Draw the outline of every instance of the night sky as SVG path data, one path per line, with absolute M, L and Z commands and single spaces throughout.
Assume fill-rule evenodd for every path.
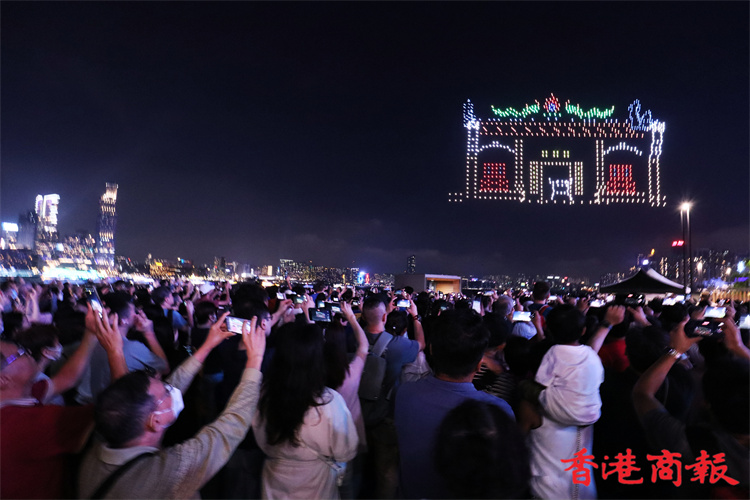
M 692 199 L 693 246 L 749 252 L 749 4 L 745 2 L 378 3 L 0 2 L 2 164 L 0 218 L 15 223 L 20 212 L 32 209 L 36 194 L 60 194 L 60 233 L 95 230 L 98 200 L 107 181 L 119 183 L 117 253 L 137 259 L 186 257 L 200 264 L 219 256 L 257 266 L 289 258 L 330 266 L 356 266 L 371 272 L 404 272 L 407 255 L 417 254 L 417 272 L 453 274 L 532 273 L 598 277 L 600 273 L 626 270 L 640 253 L 663 250 L 681 234 L 678 203 Z M 463 189 L 466 147 L 461 105 L 470 98 L 479 117 L 491 117 L 491 106 L 521 108 L 551 94 L 587 109 L 615 107 L 614 117 L 624 120 L 635 98 L 666 125 L 661 173 L 667 208 L 644 205 L 555 206 L 499 201 L 448 202 L 448 194 Z

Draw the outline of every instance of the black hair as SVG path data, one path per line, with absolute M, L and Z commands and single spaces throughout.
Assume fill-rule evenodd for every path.
M 97 397 L 95 409 L 95 420 L 97 432 L 111 448 L 121 448 L 144 432 L 146 420 L 156 408 L 156 401 L 149 392 L 151 378 L 145 371 L 136 371 L 127 374 L 115 381 Z
M 487 347 L 490 335 L 482 320 L 481 316 L 472 310 L 461 310 L 445 311 L 431 323 L 430 344 L 430 358 L 429 363 L 435 373 L 445 375 L 454 378 L 461 378 L 471 374 L 475 371 Z
M 326 376 L 326 386 L 335 389 L 341 387 L 349 371 L 349 363 L 347 355 L 347 343 L 346 330 L 339 320 L 332 322 L 325 330 L 325 341 L 323 350 Z
M 637 327 L 629 330 L 625 338 L 626 346 L 626 354 L 631 366 L 638 372 L 643 372 L 647 369 L 662 356 L 669 343 L 669 334 L 662 329 L 655 326 L 650 326 L 643 328 Z
M 170 288 L 166 286 L 161 286 L 154 289 L 151 293 L 151 298 L 155 305 L 161 306 L 169 295 L 173 294 L 172 293 Z
M 102 295 L 102 299 L 103 305 L 110 309 L 111 312 L 117 314 L 119 319 L 129 318 L 133 310 L 130 306 L 133 304 L 131 295 L 126 292 L 120 291 L 115 292 L 112 292 Z
M 453 498 L 526 498 L 530 477 L 529 453 L 522 433 L 515 421 L 496 405 L 476 400 L 468 400 L 449 412 L 440 424 L 435 441 L 435 466 L 446 490 Z
M 505 344 L 511 333 L 508 322 L 505 317 L 497 313 L 487 313 L 483 318 L 484 325 L 488 330 L 490 334 L 488 344 L 488 348 L 493 348 Z
M 59 333 L 57 327 L 53 325 L 34 323 L 27 329 L 16 331 L 13 336 L 14 341 L 21 346 L 33 357 L 36 362 L 39 362 L 42 357 L 42 352 L 44 348 L 54 347 L 58 341 Z
M 408 326 L 408 315 L 406 311 L 394 310 L 388 314 L 385 325 L 385 331 L 395 336 L 402 335 Z
M 559 344 L 567 344 L 579 340 L 583 333 L 585 325 L 585 318 L 582 312 L 575 306 L 571 304 L 564 304 L 554 307 L 548 314 L 546 320 L 546 326 L 555 342 Z
M 541 300 L 546 299 L 548 295 L 550 290 L 550 285 L 546 282 L 542 281 L 540 282 L 536 282 L 533 287 L 532 294 L 533 300 Z
M 297 433 L 303 422 L 305 414 L 309 408 L 321 404 L 320 399 L 326 387 L 326 378 L 323 357 L 323 333 L 318 325 L 304 323 L 289 323 L 282 326 L 276 333 L 276 349 L 262 385 L 258 408 L 261 419 L 265 422 L 268 444 L 275 445 L 287 442 L 295 446 L 299 445 Z
M 196 324 L 204 324 L 209 321 L 211 315 L 216 315 L 218 311 L 217 306 L 213 302 L 206 300 L 196 302 L 194 312 L 195 320 Z

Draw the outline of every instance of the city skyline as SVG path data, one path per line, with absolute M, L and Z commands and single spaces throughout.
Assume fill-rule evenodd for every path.
M 339 266 L 354 261 L 362 268 L 403 271 L 408 255 L 417 255 L 420 272 L 468 275 L 503 273 L 597 275 L 629 268 L 635 255 L 668 247 L 681 234 L 679 202 L 692 199 L 693 248 L 729 249 L 747 254 L 750 234 L 748 219 L 748 5 L 740 2 L 596 3 L 406 3 L 368 4 L 308 3 L 2 3 L 1 33 L 3 122 L 0 220 L 13 222 L 38 192 L 60 193 L 59 230 L 67 235 L 82 227 L 94 234 L 101 188 L 107 181 L 118 184 L 117 254 L 143 258 L 148 254 L 210 263 L 217 254 L 235 261 L 269 263 L 288 258 Z M 446 195 L 464 185 L 467 142 L 462 106 L 471 99 L 477 116 L 489 118 L 493 109 L 520 109 L 552 95 L 586 110 L 615 108 L 612 117 L 627 118 L 627 106 L 636 100 L 666 124 L 661 162 L 661 183 L 667 206 L 550 206 L 479 200 L 450 204 Z

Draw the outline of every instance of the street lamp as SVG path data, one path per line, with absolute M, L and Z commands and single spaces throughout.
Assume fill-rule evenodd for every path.
M 689 279 L 685 283 L 685 293 L 687 294 L 688 282 L 692 291 L 693 278 L 692 271 L 692 252 L 690 218 L 690 210 L 693 204 L 689 202 L 683 202 L 680 206 L 681 221 L 683 234 L 683 240 L 687 242 L 687 253 L 688 257 L 686 260 L 688 267 L 687 273 L 684 273 L 684 277 Z M 685 255 L 685 248 L 683 245 L 683 259 Z M 685 214 L 684 223 L 683 222 L 683 213 Z M 687 238 L 686 235 L 686 230 L 687 232 Z

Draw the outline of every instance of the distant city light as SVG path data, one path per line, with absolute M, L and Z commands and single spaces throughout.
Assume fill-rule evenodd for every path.
M 744 261 L 740 261 L 737 265 L 737 271 L 738 273 L 742 273 L 745 271 L 746 267 L 745 263 Z
M 672 243 L 672 247 L 682 247 L 684 244 L 684 240 L 674 240 Z

